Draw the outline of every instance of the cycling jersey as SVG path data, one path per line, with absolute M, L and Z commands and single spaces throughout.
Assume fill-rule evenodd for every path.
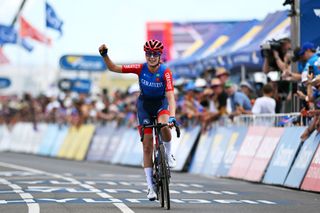
M 139 83 L 141 92 L 141 96 L 146 99 L 160 99 L 164 98 L 166 90 L 167 91 L 173 91 L 172 74 L 170 70 L 164 65 L 161 64 L 157 71 L 154 73 L 150 72 L 146 63 L 142 64 L 122 65 L 122 72 L 125 73 L 134 73 L 138 75 L 139 79 Z

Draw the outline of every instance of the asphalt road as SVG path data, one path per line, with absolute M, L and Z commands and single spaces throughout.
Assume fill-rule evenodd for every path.
M 11 153 L 0 153 L 0 213 L 20 213 L 24 212 L 35 213 L 39 212 L 52 213 L 67 213 L 74 212 L 78 213 L 119 212 L 161 212 L 166 211 L 161 208 L 158 202 L 151 202 L 146 199 L 146 187 L 144 174 L 141 168 L 117 166 L 100 163 L 70 161 L 30 155 Z M 320 206 L 320 194 L 267 185 L 256 184 L 243 181 L 194 175 L 186 173 L 173 173 L 171 183 L 171 212 L 204 212 L 227 213 L 236 212 L 255 213 L 260 212 L 267 213 L 274 212 L 303 213 L 319 212 Z

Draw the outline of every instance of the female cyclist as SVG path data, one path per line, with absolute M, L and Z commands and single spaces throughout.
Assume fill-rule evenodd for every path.
M 118 73 L 134 73 L 138 75 L 140 88 L 141 93 L 137 101 L 137 114 L 139 125 L 140 131 L 143 124 L 147 125 L 151 123 L 153 116 L 157 116 L 158 122 L 163 123 L 168 123 L 171 128 L 176 121 L 175 116 L 176 104 L 175 106 L 174 90 L 171 71 L 166 66 L 161 63 L 161 56 L 164 47 L 161 41 L 155 40 L 150 40 L 145 43 L 144 48 L 146 60 L 146 63 L 142 64 L 121 65 L 121 66 L 114 64 L 108 55 L 108 48 L 104 43 L 99 47 L 99 51 L 105 62 L 109 70 Z M 153 151 L 152 134 L 152 129 L 144 128 L 143 153 L 143 157 L 144 167 L 148 188 L 147 198 L 150 200 L 155 200 L 156 196 L 152 179 L 153 174 L 152 155 Z M 175 166 L 176 162 L 171 152 L 171 133 L 169 127 L 164 127 L 161 131 L 168 160 L 168 163 L 171 168 Z

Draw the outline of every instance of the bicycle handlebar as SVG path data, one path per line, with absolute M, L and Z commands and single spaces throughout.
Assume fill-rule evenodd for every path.
M 144 129 L 147 128 L 156 128 L 160 129 L 166 126 L 168 126 L 168 124 L 156 123 L 158 124 L 144 125 L 142 126 L 141 131 L 141 142 L 143 142 L 144 136 Z M 177 136 L 179 139 L 180 135 L 180 130 L 179 126 L 175 123 L 174 122 L 174 126 L 176 130 Z

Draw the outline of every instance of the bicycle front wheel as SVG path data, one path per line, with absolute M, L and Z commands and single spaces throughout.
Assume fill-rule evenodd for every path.
M 169 182 L 168 165 L 167 163 L 164 147 L 162 143 L 160 146 L 160 151 L 161 159 L 160 163 L 161 165 L 161 174 L 162 172 L 161 179 L 162 185 L 161 189 L 163 189 L 161 195 L 163 192 L 163 196 L 160 197 L 164 198 L 164 202 L 166 205 L 167 210 L 171 209 L 170 208 L 170 199 Z

